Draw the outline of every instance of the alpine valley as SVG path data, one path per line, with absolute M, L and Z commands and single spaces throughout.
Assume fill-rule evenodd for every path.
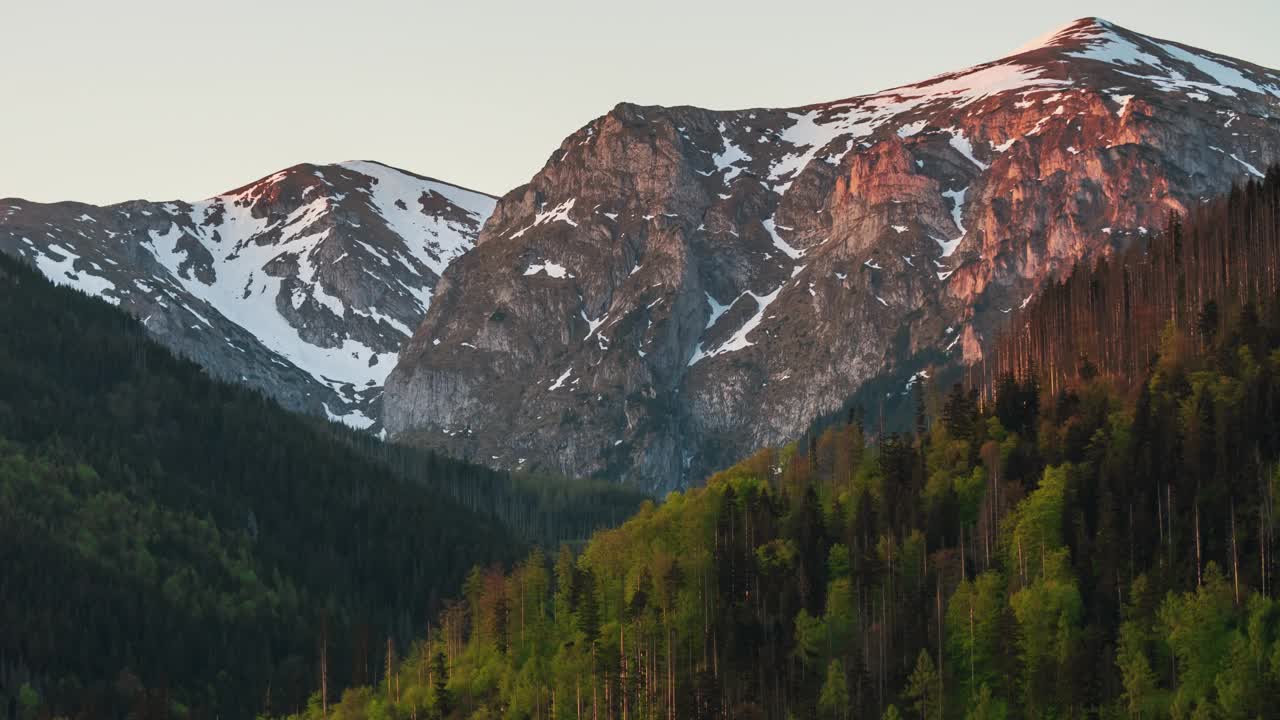
M 569 135 L 530 181 L 497 197 L 371 161 L 296 165 L 211 199 L 105 205 L 0 199 L 0 719 L 565 720 L 903 720 L 1280 720 L 1280 71 L 1084 17 L 992 62 L 866 95 L 799 107 L 730 110 L 621 104 Z M 386 37 L 344 39 L 377 43 L 378 82 L 400 94 Z M 483 49 L 516 14 L 493 13 L 485 34 L 451 36 Z M 269 34 L 282 50 L 315 46 L 308 32 Z M 488 116 L 517 132 L 522 108 Z M 266 11 L 230 30 L 273 28 Z M 362 79 L 371 69 L 355 51 L 342 58 Z M 510 76 L 468 76 L 487 92 Z M 374 118 L 359 101 L 335 108 Z M 353 4 L 335 17 L 366 19 Z

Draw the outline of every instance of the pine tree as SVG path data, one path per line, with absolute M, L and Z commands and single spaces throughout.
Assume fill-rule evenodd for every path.
M 908 681 L 905 697 L 912 700 L 912 708 L 918 715 L 921 720 L 941 720 L 941 710 L 939 677 L 929 653 L 922 649 L 918 656 L 916 665 Z
M 994 697 L 989 687 L 984 684 L 980 689 L 976 701 L 966 710 L 965 720 L 1006 720 L 1008 714 L 1007 703 Z
M 849 694 L 843 664 L 837 659 L 833 659 L 828 663 L 825 679 L 819 697 L 818 706 L 822 716 L 831 720 L 843 720 L 848 716 L 849 700 Z
M 453 709 L 453 701 L 448 687 L 449 673 L 447 660 L 443 652 L 438 651 L 433 658 L 432 671 L 434 682 L 434 693 L 435 697 L 434 710 L 434 717 L 440 720 L 449 716 Z

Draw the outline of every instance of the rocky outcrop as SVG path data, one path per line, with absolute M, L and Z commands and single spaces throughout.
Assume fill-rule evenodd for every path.
M 0 250 L 29 260 L 55 282 L 71 285 L 122 307 L 139 317 L 158 340 L 209 369 L 216 376 L 250 385 L 289 407 L 377 431 L 383 380 L 394 365 L 398 351 L 423 318 L 440 274 L 448 264 L 471 248 L 496 200 L 488 196 L 369 161 L 324 166 L 298 165 L 208 201 L 155 203 L 136 201 L 101 208 L 77 203 L 40 204 L 17 199 L 0 200 Z
M 620 105 L 567 138 L 532 181 L 502 197 L 473 250 L 443 274 L 432 306 L 387 381 L 383 422 L 398 437 L 500 466 L 609 477 L 655 488 L 682 487 L 758 446 L 792 438 L 872 377 L 908 368 L 923 356 L 973 362 L 1006 315 L 1058 273 L 1164 223 L 1167 217 L 1254 175 L 1280 156 L 1280 75 L 1259 67 L 1086 18 L 1013 56 L 910 86 L 806 108 L 731 111 Z

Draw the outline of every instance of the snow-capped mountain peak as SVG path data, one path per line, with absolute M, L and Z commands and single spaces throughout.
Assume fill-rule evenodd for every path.
M 197 202 L 132 202 L 101 208 L 68 203 L 46 205 L 10 200 L 7 214 L 0 214 L 0 249 L 29 258 L 57 282 L 72 284 L 132 310 L 162 339 L 228 378 L 243 379 L 290 404 L 367 428 L 377 423 L 374 407 L 399 349 L 426 312 L 441 272 L 471 247 L 496 201 L 493 197 L 370 161 L 350 161 L 335 165 L 296 165 L 224 194 Z
M 1166 218 L 1261 172 L 1280 157 L 1280 77 L 1272 70 L 1086 18 L 1054 31 L 1012 55 L 903 86 L 804 107 L 720 111 L 621 104 L 565 139 L 538 174 L 500 199 L 473 252 L 461 259 L 388 380 L 383 417 L 389 432 L 431 446 L 578 475 L 595 474 L 666 488 L 696 481 L 755 447 L 784 443 L 879 375 L 919 372 L 924 364 L 976 361 L 1007 314 L 1063 271 L 1159 226 Z

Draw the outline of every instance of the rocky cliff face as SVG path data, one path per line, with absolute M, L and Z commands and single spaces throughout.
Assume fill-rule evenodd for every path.
M 430 310 L 387 381 L 383 422 L 396 436 L 501 466 L 605 476 L 663 489 L 688 484 L 758 446 L 786 441 L 873 376 L 913 367 L 925 356 L 974 361 L 1001 320 L 1058 272 L 1164 223 L 1167 217 L 1262 171 L 1280 156 L 1280 74 L 1253 65 L 1086 18 L 1007 58 L 905 87 L 810 107 L 732 111 L 621 105 L 569 137 L 532 181 L 502 197 L 473 250 L 444 274 Z
M 376 430 L 383 383 L 401 347 L 424 316 L 441 273 L 455 259 L 472 247 L 495 198 L 372 162 L 351 162 L 328 166 L 298 165 L 226 194 L 199 202 L 128 202 L 103 208 L 77 203 L 39 204 L 17 199 L 0 200 L 0 250 L 29 260 L 55 282 L 71 285 L 130 311 L 163 343 L 207 367 L 216 376 L 248 384 L 281 401 L 285 406 Z

